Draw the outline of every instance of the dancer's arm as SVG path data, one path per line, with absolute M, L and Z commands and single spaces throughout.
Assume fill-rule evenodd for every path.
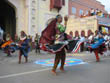
M 64 24 L 66 28 L 67 27 L 68 17 L 69 16 L 65 16 L 64 18 L 65 22 Z

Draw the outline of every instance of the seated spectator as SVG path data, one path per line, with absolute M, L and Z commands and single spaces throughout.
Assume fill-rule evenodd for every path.
M 91 15 L 91 16 L 95 15 L 95 11 L 92 7 L 90 11 Z

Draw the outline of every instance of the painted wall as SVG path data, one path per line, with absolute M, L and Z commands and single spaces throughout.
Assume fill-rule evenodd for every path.
M 70 17 L 68 23 L 66 31 L 69 35 L 70 30 L 71 31 L 73 32 L 73 36 L 75 36 L 75 31 L 78 31 L 79 33 L 80 34 L 83 29 L 85 32 L 86 37 L 88 33 L 87 34 L 88 30 L 91 30 L 92 32 L 96 32 L 94 31 L 98 29 L 98 25 L 96 16 L 90 16 L 92 17 L 80 18 L 74 17 Z

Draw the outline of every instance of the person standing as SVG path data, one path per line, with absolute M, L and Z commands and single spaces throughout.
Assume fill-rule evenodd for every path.
M 25 32 L 23 31 L 21 31 L 20 39 L 19 43 L 18 47 L 19 45 L 19 62 L 18 62 L 20 65 L 22 56 L 23 54 L 25 59 L 26 64 L 28 62 L 28 58 L 29 46 L 29 39 L 28 41 L 27 36 Z
M 84 45 L 86 38 L 85 40 L 85 35 L 81 34 L 80 38 L 80 42 L 81 40 L 82 42 L 80 49 L 80 52 L 83 52 L 85 48 L 84 46 L 85 44 Z
M 36 54 L 38 51 L 40 54 L 39 42 L 39 36 L 36 32 L 35 40 L 34 38 L 35 44 L 35 50 Z
M 70 39 L 73 39 L 73 32 L 71 30 L 69 34 Z
M 92 7 L 90 11 L 92 17 L 95 13 L 95 11 Z

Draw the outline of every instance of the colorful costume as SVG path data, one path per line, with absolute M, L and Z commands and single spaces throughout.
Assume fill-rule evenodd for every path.
M 20 48 L 19 46 L 19 49 L 21 53 L 21 55 L 28 56 L 29 48 L 29 41 L 30 40 L 26 39 L 20 42 L 21 46 Z
M 104 51 L 106 51 L 106 47 L 104 41 L 105 41 L 104 38 L 101 38 L 97 39 L 98 40 L 94 43 L 89 45 L 88 48 L 89 46 L 91 53 L 93 51 L 94 52 L 96 57 L 96 61 L 100 61 L 100 59 L 98 55 L 99 54 L 103 54 Z
M 64 33 L 66 28 L 67 27 L 65 27 L 62 25 L 58 23 L 57 24 L 57 19 L 55 19 L 51 22 L 50 23 L 42 33 L 40 40 L 40 47 L 42 50 L 50 52 L 56 54 L 56 55 L 53 68 L 52 71 L 53 72 L 55 73 L 57 67 L 61 59 L 61 65 L 60 70 L 64 70 L 64 65 L 66 56 L 65 49 L 71 52 L 73 51 L 75 52 L 79 46 L 79 44 L 80 44 L 78 40 L 71 40 L 67 39 L 69 38 L 67 34 L 65 33 Z
M 40 46 L 41 50 L 47 51 L 55 54 L 58 52 L 60 52 L 65 46 L 68 47 L 68 51 L 75 52 L 77 52 L 79 47 L 80 46 L 82 42 L 81 42 L 78 40 L 71 40 L 67 39 L 69 38 L 69 34 L 68 36 L 65 32 L 64 34 L 66 28 L 64 27 L 60 24 L 57 23 L 57 21 L 55 18 L 47 27 L 42 33 L 40 40 Z M 58 41 L 59 39 L 58 43 L 56 40 L 59 35 Z M 59 28 L 56 28 L 56 24 L 58 24 L 58 27 Z M 56 34 L 58 33 L 62 33 L 60 35 Z
M 1 47 L 7 55 L 7 56 L 11 56 L 11 53 L 15 51 L 13 47 L 13 42 L 10 36 L 10 34 L 7 34 L 6 36 L 6 40 L 1 46 Z
M 29 42 L 29 41 L 26 37 L 26 36 L 22 37 L 20 39 L 19 46 L 20 44 L 19 49 L 19 65 L 21 62 L 21 58 L 23 54 L 25 58 L 25 62 L 28 62 L 28 52 L 30 51 Z

